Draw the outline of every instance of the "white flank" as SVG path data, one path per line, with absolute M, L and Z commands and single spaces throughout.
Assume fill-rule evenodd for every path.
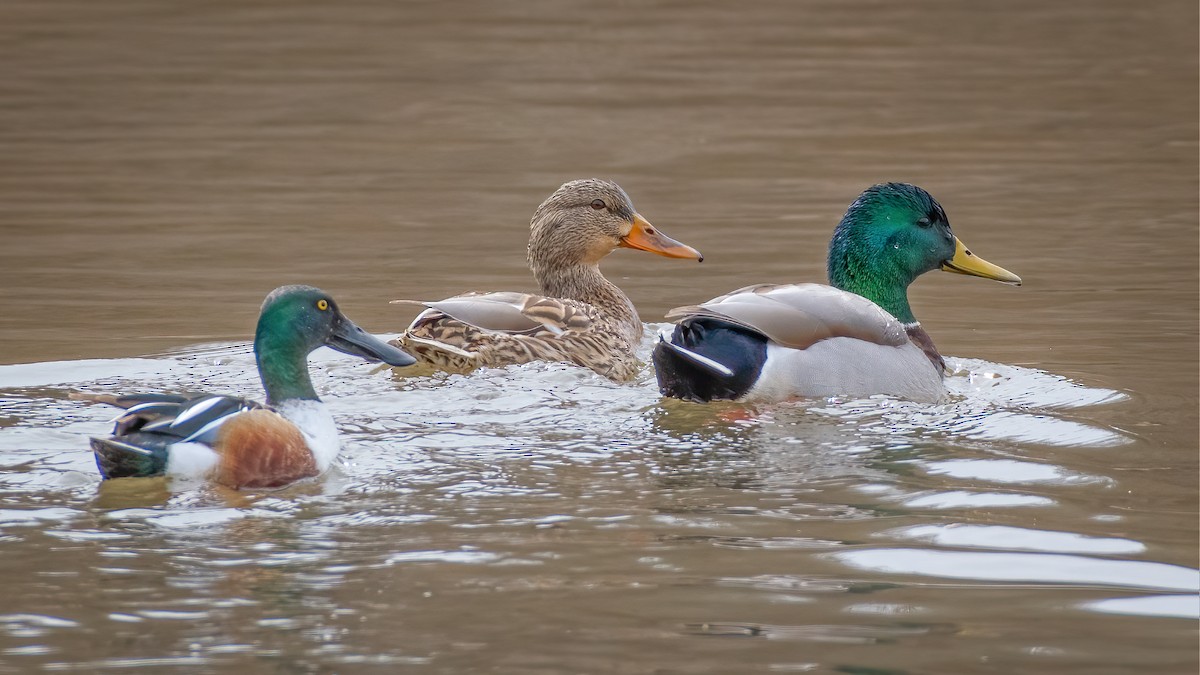
M 173 476 L 194 478 L 207 476 L 218 463 L 219 457 L 209 446 L 200 443 L 184 442 L 173 443 L 169 448 L 166 473 Z
M 290 400 L 277 405 L 276 409 L 279 414 L 293 423 L 299 428 L 314 456 L 318 471 L 323 472 L 330 466 L 340 450 L 340 445 L 336 425 L 332 416 L 324 404 L 320 401 L 302 400 Z
M 771 343 L 767 346 L 767 358 L 755 384 L 740 401 L 780 401 L 795 397 L 817 397 L 840 396 L 862 397 L 884 394 L 921 402 L 936 402 L 946 396 L 942 378 L 921 349 L 910 342 L 893 347 L 847 337 L 824 339 L 801 351 Z

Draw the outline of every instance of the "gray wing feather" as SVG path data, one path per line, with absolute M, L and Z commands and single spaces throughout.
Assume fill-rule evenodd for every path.
M 459 321 L 483 329 L 502 332 L 520 333 L 537 329 L 542 325 L 522 313 L 523 303 L 519 297 L 511 298 L 506 296 L 519 296 L 519 294 L 498 293 L 484 296 L 465 297 L 461 296 L 440 301 L 424 303 L 428 307 L 441 312 Z
M 483 294 L 466 294 L 438 301 L 418 303 L 430 309 L 450 317 L 460 322 L 483 330 L 504 333 L 530 333 L 545 329 L 556 335 L 568 330 L 580 330 L 588 327 L 591 319 L 572 303 L 544 296 L 514 292 L 495 292 Z M 413 322 L 414 326 L 434 316 L 423 313 Z
M 723 320 L 760 333 L 782 346 L 803 349 L 821 340 L 836 337 L 850 337 L 884 345 L 897 346 L 909 341 L 903 325 L 883 309 L 861 296 L 819 284 L 770 285 L 761 284 L 743 288 L 699 305 L 676 308 L 666 315 L 669 320 L 676 321 L 689 317 L 705 317 Z

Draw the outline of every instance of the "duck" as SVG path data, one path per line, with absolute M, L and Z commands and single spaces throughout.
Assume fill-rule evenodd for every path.
M 920 402 L 940 401 L 944 396 L 945 362 L 932 339 L 913 314 L 906 289 L 918 276 L 936 269 L 1020 286 L 1020 277 L 975 255 L 953 232 L 943 207 L 925 190 L 912 184 L 891 182 L 871 186 L 852 202 L 834 231 L 827 253 L 828 284 L 753 284 L 699 304 L 674 308 L 666 316 L 674 324 L 660 332 L 652 354 L 659 390 L 664 396 L 699 402 L 722 400 L 774 402 L 796 398 L 887 395 Z
M 273 290 L 262 304 L 253 346 L 257 367 L 266 396 L 266 404 L 235 396 L 207 393 L 165 393 L 119 394 L 73 392 L 70 398 L 122 407 L 111 438 L 92 437 L 90 444 L 102 479 L 157 476 L 207 479 L 230 488 L 275 488 L 324 473 L 340 451 L 335 421 L 313 388 L 306 357 L 321 345 L 370 361 L 400 367 L 416 363 L 414 357 L 363 330 L 345 316 L 327 293 L 311 286 L 289 285 Z
M 645 331 L 633 302 L 614 284 L 603 276 L 599 268 L 600 261 L 618 248 L 631 248 L 671 258 L 703 261 L 703 256 L 694 248 L 669 237 L 639 214 L 626 192 L 615 181 L 593 178 L 566 182 L 537 207 L 531 220 L 527 260 L 539 289 L 537 293 L 509 291 L 467 293 L 438 301 L 397 300 L 392 302 L 425 307 L 392 344 L 401 347 L 431 369 L 464 374 L 481 367 L 496 367 L 540 361 L 568 363 L 587 368 L 618 383 L 634 378 L 644 365 L 633 355 Z

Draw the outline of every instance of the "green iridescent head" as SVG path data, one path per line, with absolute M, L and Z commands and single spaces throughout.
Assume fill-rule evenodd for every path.
M 364 331 L 341 313 L 333 299 L 326 293 L 314 287 L 297 285 L 280 287 L 267 296 L 261 308 L 255 339 L 255 353 L 269 404 L 291 399 L 317 400 L 307 369 L 307 354 L 323 345 L 371 361 L 382 361 L 394 366 L 406 366 L 416 362 L 410 355 Z
M 920 274 L 937 269 L 983 277 L 1014 284 L 1020 284 L 1020 278 L 973 255 L 954 235 L 942 206 L 925 190 L 906 183 L 885 183 L 868 188 L 850 206 L 835 230 L 829 249 L 827 268 L 830 284 L 870 299 L 906 324 L 916 322 L 908 303 L 906 289 Z

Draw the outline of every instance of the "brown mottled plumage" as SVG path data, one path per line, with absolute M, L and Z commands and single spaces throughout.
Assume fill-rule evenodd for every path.
M 618 247 L 636 248 L 675 258 L 703 259 L 697 250 L 664 236 L 636 212 L 627 194 L 615 183 L 597 178 L 567 182 L 539 206 L 531 220 L 528 260 L 541 294 L 506 292 L 461 295 L 438 302 L 415 302 L 427 307 L 394 343 L 426 364 L 445 371 L 466 372 L 482 366 L 499 366 L 536 361 L 568 362 L 589 368 L 618 382 L 633 378 L 641 366 L 633 354 L 644 330 L 635 308 L 626 295 L 600 273 L 599 262 Z

